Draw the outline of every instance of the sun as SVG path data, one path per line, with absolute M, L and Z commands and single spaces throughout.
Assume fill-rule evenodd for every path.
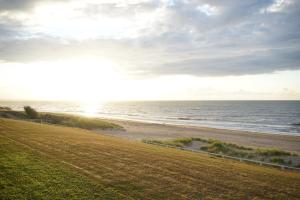
M 81 94 L 76 98 L 80 101 L 89 104 L 95 104 L 95 102 L 102 102 L 110 100 L 112 94 L 114 93 L 115 89 L 119 84 L 119 78 L 116 69 L 116 64 L 109 60 L 101 59 L 96 60 L 81 60 L 72 63 L 73 68 L 72 69 L 70 81 L 73 83 L 76 88 L 78 88 Z M 69 71 L 65 74 L 70 73 Z
M 95 59 L 87 58 L 82 58 L 78 59 L 46 62 L 31 63 L 24 72 L 28 78 L 25 83 L 34 89 L 34 94 L 41 99 L 48 99 L 77 101 L 86 104 L 95 104 L 95 102 L 104 102 L 112 99 L 116 92 L 116 88 L 121 85 L 120 81 L 121 79 L 117 70 L 117 64 L 110 60 L 99 58 Z

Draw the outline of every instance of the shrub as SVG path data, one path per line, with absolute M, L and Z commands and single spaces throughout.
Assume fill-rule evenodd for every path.
M 39 116 L 38 112 L 34 109 L 29 106 L 24 106 L 24 110 L 27 116 L 32 119 L 37 119 Z

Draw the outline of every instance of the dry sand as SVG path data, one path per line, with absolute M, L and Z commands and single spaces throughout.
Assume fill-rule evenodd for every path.
M 256 133 L 252 132 L 231 130 L 211 128 L 196 126 L 174 125 L 161 124 L 141 122 L 128 120 L 104 119 L 106 120 L 120 125 L 124 127 L 127 131 L 104 131 L 104 134 L 113 135 L 113 136 L 125 138 L 133 140 L 152 139 L 159 139 L 163 140 L 179 138 L 188 137 L 196 137 L 217 139 L 226 142 L 236 143 L 236 144 L 254 147 L 273 147 L 278 148 L 289 151 L 300 153 L 300 136 L 284 135 L 274 134 L 260 133 Z

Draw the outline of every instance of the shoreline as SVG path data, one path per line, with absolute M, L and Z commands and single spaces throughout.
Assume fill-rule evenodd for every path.
M 300 136 L 294 135 L 281 134 L 271 133 L 255 132 L 236 130 L 223 129 L 199 126 L 188 125 L 163 124 L 151 122 L 144 122 L 135 120 L 123 119 L 118 119 L 101 117 L 97 117 L 98 118 L 110 122 L 117 124 L 125 128 L 126 131 L 115 130 L 109 131 L 99 131 L 99 133 L 102 133 L 131 140 L 155 139 L 166 140 L 190 137 L 201 137 L 205 139 L 214 139 L 219 140 L 224 142 L 228 142 L 251 147 L 262 148 L 264 147 L 269 148 L 280 148 L 280 149 L 298 153 L 300 153 Z
M 118 119 L 110 117 L 104 117 L 88 115 L 84 115 L 73 113 L 68 113 L 62 112 L 62 114 L 71 115 L 69 116 L 75 115 L 90 118 L 90 121 L 100 119 L 98 128 L 94 123 L 90 123 L 91 127 L 86 128 L 99 133 L 126 139 L 140 141 L 144 139 L 161 140 L 169 140 L 181 138 L 198 138 L 219 140 L 223 142 L 232 143 L 243 146 L 258 148 L 276 148 L 300 154 L 300 136 L 294 135 L 273 134 L 269 133 L 244 131 L 205 127 L 201 126 L 187 125 L 174 125 L 163 123 L 144 122 L 135 120 L 125 119 Z M 28 116 L 22 116 L 25 114 L 20 111 L 2 111 L 5 112 L 16 112 L 5 118 L 23 119 L 23 120 L 28 118 Z M 68 123 L 77 123 L 78 127 L 87 127 L 79 121 L 71 117 Z M 111 129 L 103 130 L 103 127 L 113 127 L 114 123 L 118 127 L 122 127 L 125 129 Z M 59 118 L 60 124 L 69 126 L 63 119 Z M 47 112 L 55 115 L 60 112 Z M 103 124 L 103 122 L 108 122 L 110 123 Z M 56 119 L 58 117 L 52 116 Z
M 169 122 L 171 123 L 165 122 L 161 122 L 149 120 L 138 119 L 134 119 L 118 117 L 110 117 L 95 115 L 87 115 L 80 113 L 76 113 L 76 115 L 80 115 L 80 116 L 96 118 L 104 120 L 119 121 L 127 121 L 143 123 L 148 124 L 154 124 L 161 125 L 186 127 L 195 128 L 202 128 L 211 129 L 222 130 L 233 131 L 249 133 L 260 134 L 274 135 L 293 136 L 300 137 L 300 133 L 282 132 L 260 131 L 240 129 L 238 128 L 232 128 L 212 126 L 207 125 L 193 124 L 178 123 L 174 122 L 175 123 Z M 71 113 L 63 113 L 66 114 L 73 114 Z

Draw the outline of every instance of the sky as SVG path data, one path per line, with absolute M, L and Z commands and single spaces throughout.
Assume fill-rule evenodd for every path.
M 0 0 L 0 99 L 29 100 L 111 101 L 136 100 L 287 100 L 300 100 L 300 1 L 294 0 L 139 0 Z

